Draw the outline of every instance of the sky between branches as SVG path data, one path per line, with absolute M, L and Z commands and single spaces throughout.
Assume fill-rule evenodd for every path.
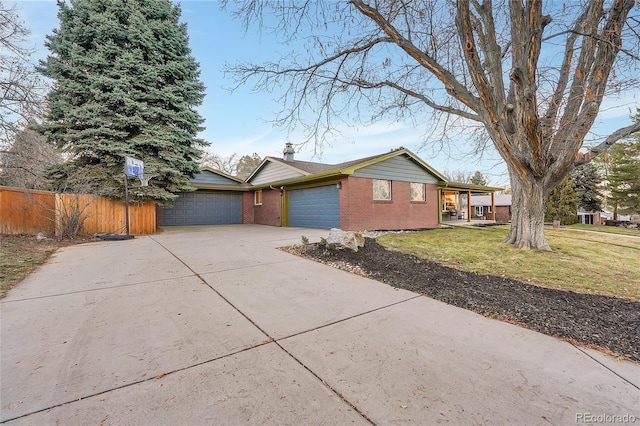
M 287 137 L 286 129 L 274 128 L 271 123 L 280 107 L 274 100 L 279 97 L 279 93 L 254 93 L 248 85 L 230 93 L 227 89 L 233 85 L 231 78 L 224 75 L 222 69 L 223 63 L 256 62 L 271 60 L 289 51 L 292 46 L 283 46 L 268 32 L 259 33 L 250 29 L 245 35 L 240 22 L 234 20 L 228 12 L 220 11 L 217 1 L 199 0 L 182 0 L 182 22 L 187 23 L 192 53 L 200 64 L 201 80 L 207 88 L 205 100 L 199 110 L 206 128 L 199 136 L 211 143 L 210 151 L 222 156 L 243 155 L 257 153 L 261 156 L 281 156 L 286 141 L 299 142 L 304 138 L 294 133 Z M 329 141 L 322 149 L 322 157 L 314 156 L 313 146 L 304 146 L 296 156 L 298 160 L 338 163 L 385 152 L 401 146 L 412 150 L 433 167 L 441 172 L 454 171 L 472 172 L 479 169 L 488 179 L 490 185 L 508 186 L 509 180 L 504 163 L 490 147 L 480 159 L 465 152 L 465 136 L 460 134 L 455 145 L 442 150 L 437 142 L 434 148 L 422 147 L 425 130 L 408 122 L 394 122 L 390 120 L 365 127 L 343 129 L 343 139 Z M 16 2 L 18 12 L 32 33 L 27 47 L 34 48 L 33 62 L 46 57 L 45 36 L 58 27 L 57 6 L 55 0 L 21 0 Z M 618 128 L 631 123 L 630 114 L 640 103 L 640 93 L 620 99 L 609 99 L 604 102 L 599 116 L 592 130 L 592 134 L 603 136 Z

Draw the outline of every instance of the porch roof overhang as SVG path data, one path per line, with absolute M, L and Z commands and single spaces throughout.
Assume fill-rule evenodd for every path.
M 504 190 L 504 188 L 470 184 L 442 181 L 438 182 L 438 187 L 443 190 L 456 191 L 466 192 L 485 193 L 492 193 Z

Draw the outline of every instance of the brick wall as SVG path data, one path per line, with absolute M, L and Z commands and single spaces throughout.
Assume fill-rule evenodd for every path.
M 510 206 L 495 206 L 495 220 L 498 222 L 507 222 L 511 219 L 510 214 Z M 489 206 L 484 206 L 483 211 L 485 219 L 490 220 L 492 217 Z M 472 218 L 477 219 L 475 208 L 472 208 Z
M 242 224 L 254 224 L 254 191 L 243 192 L 242 207 Z
M 263 197 L 263 204 L 259 206 L 254 206 L 254 193 L 250 192 L 251 196 L 250 204 L 253 208 L 253 223 L 258 224 L 276 226 L 280 226 L 281 222 L 280 223 L 281 208 L 280 204 L 281 200 L 280 190 L 267 189 L 262 191 Z
M 343 180 L 340 195 L 341 216 L 340 223 L 341 228 L 345 230 L 383 230 L 429 228 L 434 228 L 438 226 L 438 210 L 437 193 L 438 189 L 436 185 L 426 185 L 426 202 L 411 202 L 410 182 L 392 181 L 392 201 L 373 201 L 373 179 L 350 177 Z
M 495 215 L 496 221 L 501 222 L 505 222 L 505 223 L 511 220 L 511 213 L 510 215 L 511 207 L 509 206 L 496 206 L 495 209 Z

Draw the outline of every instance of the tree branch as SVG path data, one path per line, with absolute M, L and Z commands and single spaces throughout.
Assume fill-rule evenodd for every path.
M 578 166 L 591 160 L 606 151 L 614 144 L 621 139 L 628 137 L 640 131 L 640 121 L 636 122 L 623 128 L 617 130 L 610 135 L 602 142 L 594 147 L 590 148 L 586 154 L 579 153 L 573 165 Z
M 478 108 L 480 104 L 479 100 L 447 70 L 443 67 L 434 59 L 419 49 L 412 43 L 400 34 L 398 30 L 380 14 L 378 10 L 365 4 L 362 0 L 350 0 L 351 4 L 364 15 L 371 19 L 404 51 L 443 83 L 448 93 L 460 101 L 472 110 L 478 112 Z
M 351 83 L 351 85 L 354 85 L 360 88 L 369 89 L 374 88 L 389 87 L 399 91 L 409 96 L 420 100 L 430 107 L 434 109 L 442 112 L 454 114 L 471 120 L 481 122 L 481 120 L 479 116 L 460 109 L 444 105 L 438 104 L 426 96 L 401 86 L 394 82 L 388 80 L 376 83 L 372 83 L 361 79 L 355 82 L 355 84 Z

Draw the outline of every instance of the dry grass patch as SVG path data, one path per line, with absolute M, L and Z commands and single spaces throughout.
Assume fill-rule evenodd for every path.
M 440 229 L 413 233 L 391 234 L 378 238 L 379 242 L 389 248 L 425 257 L 449 266 L 474 272 L 511 278 L 541 286 L 587 293 L 621 297 L 636 300 L 640 299 L 640 251 L 640 239 L 607 233 L 584 232 L 574 229 L 546 229 L 546 236 L 554 252 L 534 250 L 521 250 L 502 242 L 508 233 L 508 226 L 501 227 Z
M 564 226 L 560 229 L 573 230 L 579 230 L 593 232 L 599 232 L 613 234 L 628 235 L 633 236 L 640 237 L 640 229 L 636 229 L 613 226 L 599 225 L 575 224 L 568 226 Z
M 87 239 L 64 240 L 46 239 L 38 242 L 35 236 L 25 235 L 0 235 L 0 299 L 6 296 L 7 292 L 18 284 L 39 266 L 43 264 L 58 248 L 65 246 L 82 243 L 88 241 Z

